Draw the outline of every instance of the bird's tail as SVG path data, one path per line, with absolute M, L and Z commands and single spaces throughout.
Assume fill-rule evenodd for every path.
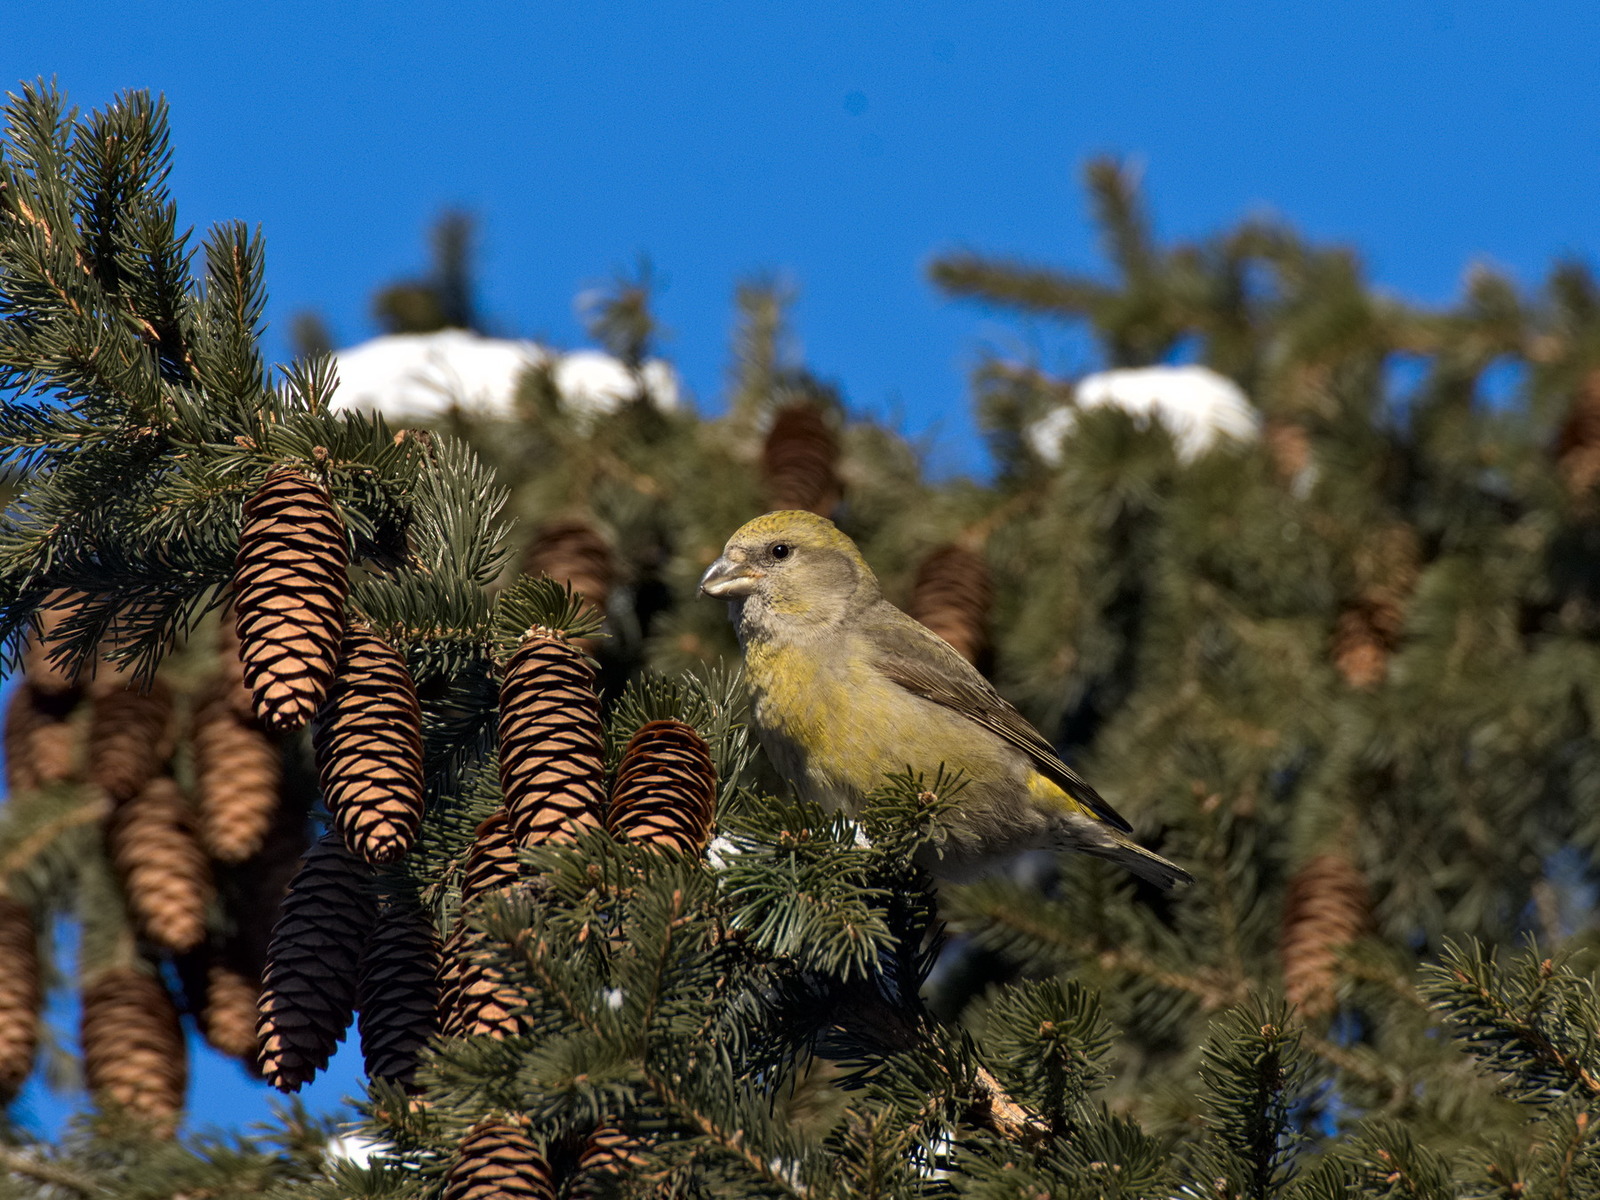
M 1069 843 L 1073 849 L 1111 861 L 1164 890 L 1169 890 L 1178 884 L 1192 884 L 1193 878 L 1189 873 L 1163 857 L 1135 843 L 1128 837 L 1098 821 L 1082 818 L 1069 822 Z

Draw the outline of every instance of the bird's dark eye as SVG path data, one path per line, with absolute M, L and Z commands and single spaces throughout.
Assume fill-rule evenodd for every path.
M 792 547 L 785 543 L 776 543 L 769 547 L 769 552 L 774 559 L 779 560 L 787 558 L 791 554 Z

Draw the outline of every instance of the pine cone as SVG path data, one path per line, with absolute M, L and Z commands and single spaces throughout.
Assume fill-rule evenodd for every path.
M 70 692 L 53 694 L 40 691 L 25 679 L 14 688 L 6 709 L 4 737 L 7 785 L 10 793 L 15 794 L 71 779 L 76 774 L 77 736 L 70 717 L 77 695 Z
M 647 723 L 633 735 L 622 754 L 608 814 L 608 827 L 617 835 L 631 841 L 671 848 L 683 853 L 697 853 L 707 845 L 713 823 L 716 793 L 716 774 L 708 746 L 692 726 L 670 719 Z
M 39 610 L 39 629 L 28 633 L 23 643 L 22 662 L 24 677 L 39 693 L 49 696 L 61 696 L 79 691 L 81 672 L 65 672 L 51 660 L 50 653 L 57 629 L 72 614 L 75 594 L 64 588 L 51 593 Z
M 526 639 L 508 664 L 500 693 L 500 777 L 511 828 L 521 845 L 529 846 L 573 838 L 578 832 L 598 826 L 604 800 L 604 744 L 593 664 L 572 643 L 559 636 L 536 633 Z
M 423 812 L 421 711 L 412 677 L 400 655 L 380 639 L 365 631 L 348 630 L 341 641 L 339 672 L 312 730 L 319 775 L 330 814 L 349 848 L 371 863 L 391 863 L 408 852 L 419 830 Z
M 498 1038 L 515 1037 L 524 1031 L 519 1013 L 525 1006 L 520 993 L 508 983 L 502 972 L 488 958 L 488 937 L 462 920 L 444 944 L 440 962 L 439 988 L 440 1032 L 445 1037 L 488 1036 Z
M 559 583 L 566 584 L 600 614 L 605 614 L 616 574 L 612 552 L 606 540 L 587 522 L 572 518 L 560 518 L 543 523 L 525 552 L 522 572 L 534 576 L 545 575 Z
M 762 460 L 769 507 L 774 510 L 807 510 L 826 516 L 836 508 L 842 495 L 842 488 L 836 472 L 840 449 L 838 438 L 828 423 L 820 407 L 808 401 L 789 403 L 778 410 L 763 445 Z
M 348 549 L 344 526 L 325 491 L 294 468 L 279 467 L 246 504 L 233 584 L 235 615 L 245 682 L 253 696 L 255 714 L 271 728 L 284 733 L 301 727 L 313 715 L 331 687 L 344 619 L 343 609 L 348 590 Z
M 233 930 L 229 940 L 230 959 L 240 964 L 242 970 L 259 978 L 264 971 L 270 940 L 290 884 L 298 872 L 309 847 L 306 811 L 298 804 L 281 801 L 261 849 L 228 875 L 224 906 Z
M 148 692 L 118 684 L 101 691 L 98 683 L 93 693 L 88 739 L 88 759 L 90 779 L 115 798 L 124 799 L 135 795 L 161 768 L 171 754 L 172 699 L 166 685 L 157 680 Z
M 516 841 L 510 831 L 508 814 L 502 807 L 476 828 L 463 873 L 460 888 L 460 897 L 463 907 L 482 894 L 512 886 L 518 882 L 519 872 Z
M 1576 498 L 1588 493 L 1600 479 L 1600 368 L 1587 374 L 1578 388 L 1558 435 L 1555 449 L 1557 470 L 1566 485 L 1569 495 Z
M 1307 861 L 1289 881 L 1280 935 L 1280 951 L 1286 998 L 1309 1018 L 1328 1014 L 1336 1005 L 1338 952 L 1350 945 L 1366 931 L 1370 922 L 1370 903 L 1365 880 L 1353 861 L 1339 853 L 1322 853 Z
M 461 1141 L 456 1157 L 445 1177 L 442 1200 L 555 1200 L 556 1186 L 551 1167 L 526 1133 L 524 1124 L 506 1119 L 487 1119 L 475 1126 Z
M 180 952 L 191 949 L 204 940 L 207 930 L 207 912 L 213 892 L 208 862 L 194 834 L 186 804 L 173 779 L 163 776 L 150 780 L 140 792 L 116 805 L 106 825 L 107 854 L 121 881 L 130 908 L 145 935 L 162 948 Z
M 988 623 L 994 592 L 988 564 L 980 554 L 956 545 L 946 545 L 930 553 L 921 563 L 906 611 L 942 638 L 971 663 L 978 664 L 987 657 L 989 649 Z
M 0 896 L 0 1101 L 10 1101 L 31 1073 L 37 1046 L 43 997 L 38 956 L 37 935 L 31 913 L 26 907 L 7 897 Z
M 219 679 L 207 690 L 195 714 L 192 733 L 198 800 L 199 824 L 203 841 L 212 856 L 224 863 L 241 863 L 260 849 L 272 825 L 277 806 L 282 773 L 280 749 L 258 721 L 239 712 L 226 679 Z
M 432 920 L 417 904 L 394 903 L 383 907 L 363 954 L 358 988 L 359 1034 L 367 1074 L 371 1078 L 390 1079 L 411 1090 L 421 1049 L 438 1033 L 440 945 Z
M 636 1172 L 645 1163 L 642 1154 L 644 1143 L 613 1124 L 606 1124 L 597 1128 L 586 1140 L 579 1154 L 574 1175 L 567 1194 L 569 1200 L 596 1200 L 603 1195 L 618 1195 L 617 1182 Z
M 1265 423 L 1264 440 L 1274 472 L 1280 484 L 1300 494 L 1311 477 L 1307 475 L 1313 464 L 1313 452 L 1309 433 L 1304 424 L 1297 421 L 1271 419 Z
M 257 1029 L 260 985 L 258 980 L 233 966 L 220 957 L 215 957 L 207 964 L 203 998 L 198 1014 L 198 1024 L 207 1042 L 220 1053 L 239 1059 L 254 1068 L 260 1053 L 260 1041 Z
M 152 1123 L 170 1137 L 183 1104 L 187 1082 L 185 1045 L 176 1008 L 161 981 L 150 972 L 133 967 L 115 967 L 100 973 L 83 991 L 81 1037 L 85 1082 L 90 1093 Z
M 295 1092 L 324 1068 L 353 1017 L 361 953 L 373 930 L 376 912 L 367 888 L 370 868 L 350 853 L 336 836 L 328 835 L 311 848 L 289 888 L 269 946 L 260 1002 L 261 1069 L 266 1082 L 282 1091 Z
M 1335 666 L 1352 689 L 1371 690 L 1386 678 L 1390 658 L 1401 642 L 1406 610 L 1420 574 L 1421 549 L 1414 529 L 1397 521 L 1379 529 L 1358 548 L 1353 564 L 1358 588 L 1356 597 L 1345 605 L 1336 622 L 1330 654 Z

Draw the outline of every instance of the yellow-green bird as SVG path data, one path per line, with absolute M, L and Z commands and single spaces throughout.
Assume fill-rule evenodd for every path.
M 803 798 L 854 814 L 867 794 L 883 786 L 888 775 L 909 769 L 931 778 L 941 764 L 967 780 L 946 820 L 945 841 L 927 852 L 925 864 L 939 878 L 969 878 L 995 861 L 1034 847 L 1068 848 L 1105 858 L 1164 888 L 1191 880 L 1184 870 L 1133 842 L 1128 823 L 1056 755 L 1051 746 L 972 666 L 932 632 L 885 600 L 876 577 L 852 540 L 827 519 L 804 511 L 777 511 L 754 519 L 736 531 L 699 583 L 702 594 L 727 600 L 743 651 L 756 731 L 772 762 Z

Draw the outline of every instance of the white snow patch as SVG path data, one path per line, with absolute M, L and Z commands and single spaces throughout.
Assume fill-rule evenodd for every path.
M 403 419 L 431 418 L 454 408 L 476 415 L 502 417 L 512 415 L 516 387 L 526 370 L 549 365 L 560 397 L 578 414 L 608 414 L 638 396 L 639 382 L 620 360 L 595 350 L 562 354 L 533 341 L 484 337 L 465 330 L 449 329 L 433 333 L 388 335 L 338 351 L 335 358 L 340 385 L 331 406 L 336 410 L 359 409 Z M 662 409 L 678 408 L 681 390 L 673 367 L 660 360 L 649 360 L 640 371 L 651 400 Z
M 327 1158 L 335 1160 L 348 1161 L 359 1167 L 366 1168 L 373 1154 L 391 1152 L 394 1148 L 391 1143 L 354 1134 L 348 1134 L 332 1138 L 325 1144 L 324 1151 Z
M 1256 441 L 1261 435 L 1261 417 L 1240 387 L 1228 378 L 1206 367 L 1190 365 L 1119 369 L 1090 374 L 1077 383 L 1073 401 L 1032 423 L 1025 432 L 1031 446 L 1041 459 L 1052 466 L 1061 464 L 1063 439 L 1075 428 L 1079 410 L 1108 406 L 1118 408 L 1142 423 L 1159 422 L 1172 434 L 1178 455 L 1185 462 L 1192 462 L 1221 440 Z

